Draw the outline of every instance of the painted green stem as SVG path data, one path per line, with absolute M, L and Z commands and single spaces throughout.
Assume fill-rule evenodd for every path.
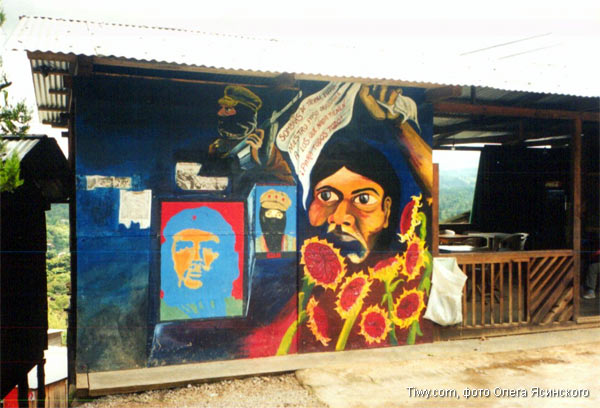
M 393 301 L 389 282 L 385 282 L 385 289 L 387 297 L 387 302 L 390 320 L 392 320 L 391 319 L 393 315 Z M 398 341 L 396 335 L 395 329 L 395 325 L 392 321 L 391 323 L 390 340 L 391 345 L 395 346 L 398 345 Z
M 352 312 L 345 321 L 339 336 L 336 345 L 336 351 L 344 350 L 350 333 L 353 327 L 360 310 L 357 306 L 355 311 Z
M 425 214 L 422 212 L 418 212 L 418 217 L 420 221 L 420 229 L 419 233 L 420 239 L 424 241 L 426 240 L 427 232 L 427 218 Z
M 411 345 L 415 343 L 419 322 L 415 321 L 416 322 L 413 322 L 409 330 L 409 331 L 406 343 L 407 344 Z
M 284 335 L 277 351 L 276 355 L 279 356 L 288 354 L 292 342 L 294 337 L 297 332 L 299 326 L 303 324 L 307 317 L 307 313 L 304 311 L 302 311 L 296 320 L 289 326 Z
M 302 289 L 298 294 L 298 304 L 299 306 L 298 317 L 287 329 L 281 341 L 276 354 L 279 356 L 288 354 L 294 337 L 298 329 L 307 319 L 306 307 L 314 286 L 314 284 L 309 283 L 307 279 L 303 279 Z

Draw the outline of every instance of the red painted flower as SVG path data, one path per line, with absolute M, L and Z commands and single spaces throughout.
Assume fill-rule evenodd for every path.
M 358 311 L 362 307 L 362 303 L 369 291 L 371 283 L 367 275 L 362 272 L 359 272 L 347 278 L 340 288 L 337 301 L 335 310 L 339 313 L 342 318 L 347 318 L 354 312 Z
M 342 278 L 345 272 L 345 267 L 339 249 L 334 248 L 332 244 L 325 240 L 319 240 L 316 236 L 305 241 L 301 249 L 301 262 L 304 266 L 305 276 L 310 283 L 334 290 Z
M 373 268 L 369 268 L 369 274 L 372 279 L 376 279 L 389 284 L 393 279 L 397 277 L 399 272 L 403 266 L 403 259 L 397 253 L 395 256 L 378 262 Z
M 422 291 L 415 289 L 406 291 L 406 289 L 398 298 L 394 304 L 394 310 L 392 316 L 392 321 L 400 328 L 408 328 L 414 321 L 418 321 L 422 310 L 425 308 L 424 295 Z
M 422 195 L 417 196 L 412 196 L 412 199 L 404 208 L 401 215 L 400 226 L 400 232 L 398 235 L 401 242 L 405 242 L 411 238 L 415 234 L 415 229 L 421 222 L 418 216 L 419 209 L 422 205 L 421 201 Z
M 327 315 L 324 310 L 320 307 L 314 297 L 311 297 L 306 307 L 308 318 L 307 325 L 313 334 L 317 341 L 321 342 L 323 346 L 327 346 L 331 338 L 328 337 L 328 324 Z
M 413 237 L 413 239 L 408 242 L 406 250 L 402 257 L 403 268 L 401 269 L 401 273 L 407 277 L 407 282 L 412 280 L 418 277 L 422 268 L 425 264 L 427 259 L 425 255 L 425 242 L 421 241 L 418 237 Z
M 364 337 L 368 344 L 379 343 L 386 338 L 391 328 L 391 323 L 387 316 L 387 312 L 378 306 L 374 305 L 366 309 L 362 314 L 362 318 L 360 324 L 360 334 Z

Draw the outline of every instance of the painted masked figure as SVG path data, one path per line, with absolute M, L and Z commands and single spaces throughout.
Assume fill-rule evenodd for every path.
M 264 103 L 255 93 L 244 87 L 236 85 L 230 85 L 225 88 L 223 97 L 218 100 L 219 105 L 217 130 L 220 136 L 210 144 L 208 153 L 211 160 L 203 169 L 204 174 L 221 175 L 227 175 L 234 174 L 234 189 L 238 191 L 247 191 L 253 182 L 271 180 L 293 184 L 293 179 L 290 168 L 273 142 L 265 136 L 265 130 L 259 128 L 257 123 L 258 113 Z
M 256 247 L 257 252 L 283 252 L 294 251 L 296 248 L 296 241 L 294 237 L 285 234 L 286 222 L 287 221 L 286 212 L 291 205 L 291 201 L 287 194 L 281 191 L 270 189 L 262 194 L 260 198 L 261 207 L 259 216 L 261 228 L 263 234 L 257 238 Z

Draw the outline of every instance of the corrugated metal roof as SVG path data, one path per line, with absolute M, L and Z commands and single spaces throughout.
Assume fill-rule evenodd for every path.
M 57 109 L 55 110 L 38 110 L 39 119 L 41 123 L 53 123 L 60 122 L 60 109 L 67 111 L 69 101 L 67 94 L 61 94 L 48 91 L 51 90 L 61 90 L 65 89 L 64 76 L 58 75 L 52 75 L 34 74 L 33 77 L 35 97 L 39 107 L 47 107 Z M 60 61 L 48 61 L 33 59 L 30 61 L 33 72 L 41 68 L 63 71 L 67 71 L 71 72 L 72 68 L 70 62 Z
M 40 142 L 39 138 L 26 137 L 21 139 L 8 139 L 4 140 L 5 146 L 5 151 L 0 159 L 5 160 L 5 158 L 12 157 L 14 153 L 17 155 L 20 161 Z
M 350 77 L 379 80 L 389 80 L 446 85 L 470 85 L 515 91 L 551 93 L 581 96 L 600 96 L 600 83 L 595 77 L 598 71 L 597 60 L 586 64 L 560 57 L 560 52 L 569 50 L 569 44 L 545 46 L 543 42 L 553 42 L 553 38 L 540 36 L 491 47 L 484 47 L 467 52 L 445 39 L 433 41 L 425 37 L 421 43 L 413 36 L 409 42 L 396 38 L 388 39 L 376 46 L 371 43 L 330 44 L 327 39 L 264 39 L 214 34 L 188 30 L 33 17 L 22 17 L 8 46 L 13 49 L 90 56 L 124 58 L 147 62 L 157 62 L 187 66 L 280 73 L 284 72 L 329 77 Z

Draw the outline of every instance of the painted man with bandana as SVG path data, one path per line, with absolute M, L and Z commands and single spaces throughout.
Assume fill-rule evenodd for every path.
M 280 151 L 271 143 L 265 143 L 265 130 L 258 128 L 257 122 L 258 112 L 263 104 L 260 98 L 246 87 L 231 85 L 225 88 L 223 97 L 219 99 L 218 122 L 217 130 L 220 136 L 209 145 L 209 157 L 222 165 L 216 167 L 227 168 L 227 172 L 238 173 L 237 184 L 250 184 L 255 181 L 269 179 L 287 183 L 293 183 L 290 167 L 283 158 Z M 236 158 L 236 152 L 247 146 L 251 149 L 247 164 L 240 163 Z
M 259 218 L 262 234 L 257 237 L 256 246 L 256 252 L 266 253 L 291 252 L 296 250 L 296 241 L 295 237 L 285 234 L 287 219 L 286 213 L 292 202 L 286 193 L 273 189 L 269 189 L 261 195 L 260 200 L 261 205 Z

